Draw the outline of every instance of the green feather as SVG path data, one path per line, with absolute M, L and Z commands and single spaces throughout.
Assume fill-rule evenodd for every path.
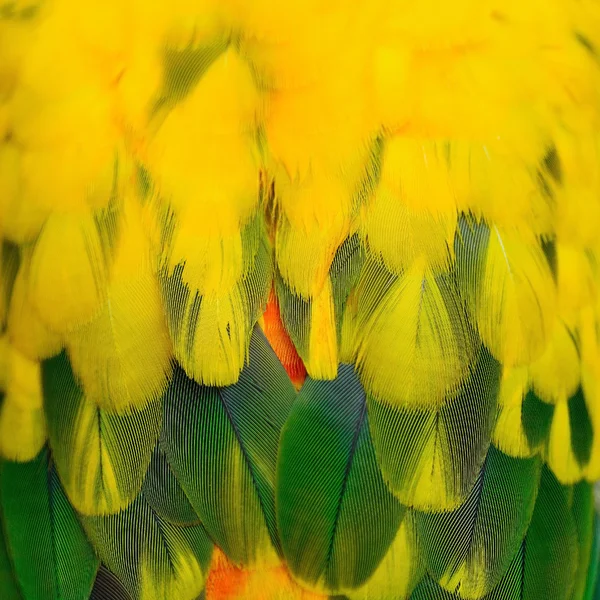
M 590 560 L 590 565 L 587 577 L 584 596 L 583 595 L 584 600 L 600 600 L 600 515 L 596 513 L 595 518 L 595 522 L 593 538 L 593 543 Z
M 497 586 L 482 598 L 488 600 L 565 600 L 571 597 L 573 581 L 579 558 L 578 554 L 576 528 L 568 504 L 569 490 L 561 486 L 552 473 L 544 466 L 537 499 L 530 526 L 523 541 Z M 410 600 L 452 600 L 461 597 L 445 590 L 431 579 L 427 578 L 417 587 Z
M 270 541 L 277 549 L 279 545 L 276 532 L 274 491 L 276 462 L 280 431 L 288 415 L 295 397 L 295 392 L 287 375 L 260 330 L 255 329 L 250 345 L 249 361 L 236 384 L 222 388 L 202 386 L 189 379 L 181 369 L 176 369 L 164 400 L 164 422 L 161 438 L 161 445 L 182 487 L 209 534 L 235 564 L 251 564 L 272 552 Z
M 89 600 L 131 600 L 130 596 L 127 592 L 118 578 L 103 565 L 100 565 L 92 591 Z
M 213 546 L 204 528 L 200 525 L 181 527 L 164 520 L 151 508 L 141 492 L 127 509 L 115 515 L 82 517 L 83 524 L 101 560 L 117 577 L 134 599 L 145 600 L 164 598 L 171 600 L 186 600 L 200 593 L 204 585 L 209 568 Z
M 409 506 L 414 506 L 417 487 L 424 473 L 430 473 L 431 485 L 436 485 L 434 476 L 442 477 L 445 487 L 445 496 L 450 502 L 441 506 L 419 506 L 420 509 L 449 508 L 448 504 L 456 506 L 466 499 L 474 484 L 489 447 L 496 409 L 500 369 L 499 365 L 483 346 L 471 375 L 455 398 L 449 400 L 437 410 L 395 407 L 382 402 L 369 395 L 367 399 L 371 431 L 376 452 L 385 480 L 401 502 Z M 436 459 L 442 464 L 443 473 L 435 473 Z M 433 456 L 430 451 L 431 447 L 438 456 Z
M 529 525 L 534 508 L 541 472 L 541 462 L 540 458 L 522 459 L 510 458 L 491 445 L 477 479 L 467 499 L 458 509 L 451 512 L 431 514 L 415 512 L 415 517 L 429 572 L 447 591 L 457 591 L 464 597 L 479 597 L 490 591 L 501 579 L 518 549 Z
M 541 448 L 546 442 L 549 436 L 552 421 L 554 413 L 554 405 L 549 404 L 544 402 L 537 397 L 534 392 L 530 390 L 523 400 L 521 414 L 521 421 L 524 432 L 530 447 L 537 450 Z
M 140 490 L 160 431 L 161 421 L 161 402 L 152 402 L 142 410 L 123 415 L 112 414 L 87 401 L 74 378 L 67 356 L 64 352 L 42 364 L 42 376 L 49 441 L 56 468 L 70 500 L 77 510 L 84 514 L 103 514 L 116 512 L 126 507 L 136 496 Z
M 178 525 L 192 525 L 200 523 L 199 517 L 195 512 L 171 468 L 163 451 L 156 445 L 142 488 L 145 498 L 154 511 L 163 519 Z
M 569 409 L 569 416 L 571 435 L 571 444 L 573 453 L 578 463 L 582 466 L 587 465 L 591 458 L 594 433 L 592 424 L 584 396 L 581 386 L 575 395 L 570 398 L 568 403 Z
M 571 509 L 573 516 L 576 529 L 579 553 L 579 560 L 572 597 L 572 600 L 579 600 L 583 598 L 587 580 L 588 573 L 591 566 L 592 553 L 592 549 L 594 537 L 594 520 L 595 516 L 594 503 L 593 486 L 587 482 L 583 481 L 572 487 Z
M 309 584 L 337 592 L 363 585 L 377 567 L 396 535 L 405 510 L 388 490 L 379 471 L 369 433 L 364 392 L 351 366 L 341 365 L 335 381 L 317 381 L 308 379 L 300 393 L 282 433 L 277 476 L 277 518 L 285 557 L 292 573 Z
M 43 449 L 34 460 L 26 463 L 16 463 L 5 461 L 0 464 L 0 497 L 4 529 L 9 552 L 18 584 L 26 600 L 80 600 L 89 596 L 96 574 L 98 562 L 74 511 L 62 489 L 55 471 L 50 463 L 47 450 Z
M 22 597 L 20 593 L 14 576 L 13 569 L 6 545 L 9 540 L 6 540 L 0 521 L 0 597 L 4 600 L 22 600 Z

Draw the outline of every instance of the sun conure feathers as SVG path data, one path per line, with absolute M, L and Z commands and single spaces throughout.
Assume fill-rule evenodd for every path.
M 600 3 L 596 0 L 420 0 L 288 0 L 168 0 L 0 0 L 0 599 L 17 600 L 592 600 L 600 595 L 600 207 Z

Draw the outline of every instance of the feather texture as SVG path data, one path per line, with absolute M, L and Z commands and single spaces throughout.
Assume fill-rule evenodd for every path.
M 277 474 L 277 519 L 284 555 L 293 574 L 312 587 L 335 592 L 361 587 L 375 570 L 393 541 L 402 520 L 404 509 L 387 489 L 380 473 L 370 438 L 364 391 L 349 365 L 340 365 L 337 378 L 331 382 L 306 381 L 294 405 L 282 433 Z M 308 435 L 312 440 L 310 447 L 305 447 Z
M 156 402 L 148 405 L 145 409 L 124 415 L 118 415 L 105 411 L 86 399 L 75 379 L 65 352 L 43 363 L 44 402 L 48 423 L 48 434 L 54 462 L 69 499 L 79 512 L 89 515 L 115 513 L 125 508 L 139 493 L 160 431 L 161 417 L 161 404 Z
M 251 565 L 256 562 L 272 562 L 279 545 L 275 521 L 275 470 L 279 435 L 294 399 L 293 387 L 261 332 L 256 329 L 251 340 L 249 362 L 235 385 L 222 388 L 202 386 L 187 378 L 181 369 L 177 369 L 164 400 L 164 422 L 161 437 L 161 445 L 172 468 L 188 498 L 210 535 L 236 564 Z M 196 457 L 194 461 L 189 460 L 190 452 Z
M 7 546 L 18 584 L 24 598 L 75 599 L 89 596 L 99 563 L 86 537 L 75 512 L 62 489 L 55 471 L 49 463 L 49 454 L 45 448 L 32 461 L 25 463 L 2 462 L 0 466 L 0 498 L 3 529 L 6 533 Z

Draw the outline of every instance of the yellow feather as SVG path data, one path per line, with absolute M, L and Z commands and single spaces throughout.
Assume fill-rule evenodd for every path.
M 59 333 L 64 333 L 92 319 L 100 308 L 106 292 L 106 269 L 100 236 L 92 215 L 87 213 L 79 214 L 63 214 L 55 213 L 47 221 L 34 247 L 29 275 L 29 284 L 28 293 L 34 308 L 48 328 Z
M 148 226 L 136 199 L 128 196 L 124 205 L 124 213 L 119 226 L 120 232 L 106 293 L 107 297 L 100 310 L 93 319 L 67 336 L 67 346 L 73 369 L 80 381 L 87 399 L 103 408 L 122 413 L 134 408 L 141 409 L 149 402 L 158 399 L 166 388 L 171 371 L 171 346 L 158 285 L 156 260 L 152 256 L 147 232 Z
M 21 263 L 13 286 L 8 317 L 8 333 L 12 345 L 31 360 L 42 360 L 59 353 L 63 346 L 63 341 L 61 336 L 49 330 L 39 316 L 32 304 L 29 294 L 29 278 L 31 253 L 26 250 L 21 253 Z
M 594 482 L 600 479 L 600 435 L 597 434 L 600 430 L 600 349 L 596 331 L 596 317 L 592 309 L 589 307 L 581 312 L 581 322 L 579 333 L 581 344 L 581 374 L 582 386 L 587 409 L 591 420 L 594 434 L 592 444 L 592 450 L 590 460 L 585 470 L 585 476 L 588 481 Z
M 453 254 L 452 249 L 457 220 L 456 211 L 444 214 L 432 214 L 427 210 L 411 210 L 396 196 L 381 185 L 369 206 L 364 211 L 365 215 L 362 222 L 362 230 L 366 245 L 370 252 L 376 256 L 380 256 L 389 270 L 400 275 L 404 269 L 408 269 L 414 260 L 422 256 L 433 270 L 448 270 Z
M 32 240 L 40 231 L 49 213 L 49 209 L 41 207 L 35 203 L 23 203 L 21 184 L 21 155 L 16 145 L 12 143 L 0 143 L 0 221 L 3 235 L 8 239 L 16 243 L 22 243 Z
M 344 221 L 345 210 L 340 205 L 340 211 L 327 222 L 325 209 L 310 225 L 289 221 L 287 217 L 282 217 L 277 229 L 275 243 L 275 254 L 279 271 L 289 288 L 296 294 L 306 299 L 319 294 L 325 284 L 336 250 L 348 234 L 350 225 L 349 218 Z M 311 191 L 305 196 L 300 193 L 300 187 L 295 189 L 293 195 L 295 205 L 310 210 L 310 203 L 303 201 L 308 197 L 321 198 L 321 193 L 332 203 L 338 198 L 343 201 L 344 193 L 343 188 L 331 180 L 330 185 L 325 183 L 318 187 L 308 186 Z
M 571 443 L 571 433 L 568 402 L 566 399 L 556 403 L 554 413 L 547 450 L 546 461 L 554 473 L 561 483 L 568 485 L 575 483 L 580 480 L 583 476 L 584 471 L 577 461 L 573 453 Z
M 366 584 L 355 590 L 349 590 L 344 593 L 351 600 L 388 600 L 392 598 L 407 598 L 420 578 L 423 570 L 423 566 L 418 552 L 417 541 L 412 520 L 408 514 L 402 522 L 395 539 L 378 567 Z
M 552 202 L 542 192 L 539 186 L 538 165 L 544 154 L 543 146 L 539 148 L 539 153 L 533 160 L 520 157 L 513 147 L 501 141 L 489 141 L 485 144 L 459 141 L 449 144 L 450 176 L 459 207 L 470 211 L 503 230 L 517 229 L 525 233 L 532 232 L 539 235 L 552 232 L 553 228 Z
M 580 362 L 578 352 L 572 335 L 562 323 L 557 322 L 550 340 L 542 356 L 532 363 L 529 367 L 529 374 L 533 388 L 538 396 L 544 401 L 555 403 L 571 397 L 576 392 L 580 382 Z
M 192 230 L 196 236 L 209 236 L 232 235 L 246 222 L 256 208 L 258 197 L 258 166 L 251 134 L 260 108 L 260 100 L 247 65 L 230 49 L 213 63 L 191 94 L 173 108 L 160 126 L 148 150 L 148 167 L 157 184 L 159 193 L 170 202 L 177 216 L 186 223 L 188 236 Z M 211 256 L 205 260 L 209 265 Z M 190 249 L 184 245 L 181 250 Z
M 468 324 L 456 289 L 450 279 L 436 279 L 421 258 L 408 271 L 388 287 L 383 280 L 374 279 L 369 270 L 359 285 L 360 292 L 367 297 L 378 293 L 376 286 L 384 286 L 374 304 L 359 310 L 357 329 L 357 365 L 363 384 L 368 391 L 385 402 L 412 407 L 437 407 L 456 392 L 469 373 L 471 360 L 475 357 L 477 346 L 476 338 Z
M 475 312 L 478 328 L 482 339 L 493 355 L 507 367 L 517 366 L 530 363 L 541 356 L 550 339 L 555 321 L 556 291 L 549 265 L 540 246 L 534 241 L 512 233 L 505 233 L 495 226 L 491 228 L 482 278 L 475 283 L 480 288 L 476 291 Z
M 148 557 L 140 557 L 139 574 L 139 600 L 160 600 L 168 598 L 172 600 L 188 600 L 195 597 L 201 593 L 205 583 L 207 573 L 204 572 L 192 548 L 186 547 L 187 543 L 182 536 L 169 535 L 169 529 L 161 529 L 161 533 L 167 537 L 169 546 L 167 552 L 168 559 L 171 569 L 159 573 L 155 576 L 157 569 L 150 564 Z
M 556 228 L 559 240 L 579 246 L 589 246 L 597 242 L 597 232 L 600 225 L 600 134 L 597 130 L 592 133 L 588 132 L 589 122 L 584 120 L 578 131 L 568 133 L 563 129 L 559 129 L 554 136 L 560 161 L 562 185 L 558 190 Z
M 237 231 L 219 235 L 215 233 L 211 235 L 199 232 L 195 221 L 180 220 L 175 226 L 174 239 L 169 257 L 169 273 L 173 272 L 177 265 L 183 264 L 182 279 L 191 290 L 197 290 L 201 296 L 212 296 L 229 293 L 241 278 L 247 266 L 244 262 L 241 231 Z
M 497 416 L 495 427 L 492 437 L 493 443 L 503 452 L 516 458 L 531 457 L 537 449 L 531 447 L 522 425 L 522 405 L 528 386 L 529 375 L 526 368 L 513 368 L 504 370 L 498 399 L 500 412 Z
M 308 374 L 315 379 L 333 379 L 337 376 L 338 366 L 338 359 L 337 336 L 331 282 L 328 278 L 320 293 L 312 299 L 309 345 L 309 353 L 305 364 Z
M 6 460 L 23 461 L 32 460 L 39 452 L 45 443 L 46 439 L 46 423 L 44 414 L 40 370 L 39 362 L 29 360 L 7 342 L 6 335 L 0 342 L 4 348 L 0 350 L 0 363 L 4 362 L 4 367 L 0 366 L 0 370 L 4 370 L 4 375 L 0 379 L 0 389 L 4 387 L 4 397 L 0 407 L 0 453 Z
M 556 243 L 558 308 L 560 316 L 564 319 L 569 326 L 575 326 L 580 310 L 593 302 L 597 295 L 596 273 L 593 267 L 589 254 L 573 246 L 562 243 Z
M 175 343 L 175 356 L 190 377 L 206 385 L 228 385 L 236 382 L 246 359 L 249 341 L 247 333 L 251 326 L 238 285 L 228 295 L 221 297 L 207 297 L 202 299 L 198 317 L 190 334 L 184 335 Z M 188 319 L 193 322 L 192 307 L 191 303 L 186 306 L 185 323 Z M 192 343 L 192 350 L 187 350 Z
M 453 243 L 457 220 L 456 202 L 451 188 L 447 163 L 443 154 L 444 146 L 430 141 L 397 136 L 387 142 L 382 163 L 380 183 L 372 199 L 364 208 L 361 226 L 366 245 L 373 254 L 380 256 L 391 271 L 398 275 L 418 257 L 423 256 L 431 268 L 436 270 L 448 268 L 453 258 Z

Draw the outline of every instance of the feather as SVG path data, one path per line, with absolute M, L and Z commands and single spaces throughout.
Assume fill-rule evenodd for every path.
M 97 574 L 89 600 L 104 600 L 108 598 L 112 600 L 131 600 L 131 598 L 124 588 L 120 580 L 103 565 L 101 564 Z
M 568 402 L 564 400 L 557 404 L 555 408 L 548 442 L 547 461 L 559 480 L 570 485 L 582 478 L 583 472 L 574 455 L 572 448 L 573 441 L 571 437 L 571 433 Z
M 498 399 L 499 409 L 492 439 L 497 448 L 510 456 L 523 458 L 532 456 L 539 448 L 531 444 L 523 423 L 524 404 L 528 387 L 528 373 L 527 368 L 504 368 L 503 370 Z
M 402 522 L 395 538 L 383 559 L 373 574 L 363 586 L 355 590 L 346 591 L 346 597 L 350 600 L 402 600 L 408 597 L 417 583 L 421 579 L 425 569 L 420 554 L 416 535 L 412 519 L 407 515 Z
M 142 491 L 147 502 L 151 509 L 164 520 L 174 524 L 183 526 L 199 524 L 200 520 L 174 473 L 163 450 L 158 443 L 153 452 L 152 457 L 145 476 Z
M 292 342 L 288 330 L 284 327 L 279 306 L 279 301 L 273 289 L 272 289 L 265 311 L 259 320 L 259 324 L 270 345 L 296 388 L 297 389 L 302 385 L 306 376 L 306 370 L 298 353 Z
M 66 336 L 67 349 L 73 370 L 82 387 L 87 401 L 95 403 L 101 408 L 121 413 L 143 408 L 148 403 L 159 399 L 166 388 L 171 371 L 171 346 L 157 276 L 156 258 L 152 256 L 151 236 L 147 232 L 152 230 L 152 223 L 135 198 L 129 196 L 124 201 L 115 241 L 114 256 L 102 303 L 92 320 L 82 325 Z
M 381 476 L 370 439 L 364 393 L 350 365 L 340 365 L 336 379 L 328 383 L 308 379 L 300 392 L 282 432 L 277 474 L 277 519 L 284 555 L 291 572 L 310 587 L 321 591 L 340 592 L 363 586 L 382 560 L 395 537 L 405 510 L 388 490 Z
M 74 511 L 66 497 L 50 461 L 49 454 L 45 448 L 32 461 L 25 463 L 0 462 L 0 503 L 7 546 L 16 579 L 24 598 L 38 598 L 74 600 L 89 596 L 96 574 L 98 562 Z
M 526 535 L 499 583 L 487 594 L 481 597 L 485 600 L 535 600 L 546 597 L 550 600 L 562 600 L 570 597 L 578 559 L 578 552 L 575 525 L 569 509 L 567 493 L 548 470 L 544 469 L 532 519 Z M 427 576 L 411 596 L 411 600 L 450 600 L 462 597 L 458 593 L 454 594 L 443 589 Z
M 318 294 L 309 299 L 293 293 L 278 272 L 275 277 L 275 288 L 281 307 L 281 318 L 309 374 L 315 379 L 333 379 L 337 373 L 338 358 L 342 321 L 348 297 L 358 278 L 364 257 L 358 236 L 354 235 L 345 240 L 337 250 L 331 264 L 327 278 Z
M 451 275 L 436 275 L 420 259 L 398 278 L 376 263 L 366 262 L 361 278 L 355 291 L 356 313 L 356 337 L 354 343 L 356 355 L 356 365 L 365 389 L 380 400 L 393 406 L 414 408 L 437 407 L 455 395 L 469 375 L 470 365 L 477 353 L 477 340 L 469 322 L 454 279 Z
M 483 224 L 469 224 L 462 219 L 456 245 L 457 265 L 461 289 L 467 300 L 483 341 L 495 357 L 507 367 L 527 365 L 541 356 L 550 340 L 555 322 L 556 291 L 550 267 L 540 245 L 526 236 L 504 231 L 495 226 L 489 228 Z
M 362 233 L 370 253 L 375 256 L 380 256 L 388 269 L 398 275 L 409 268 L 415 259 L 423 256 L 427 265 L 434 271 L 445 270 L 449 267 L 453 258 L 453 243 L 457 220 L 456 204 L 450 184 L 443 146 L 424 140 L 416 140 L 403 136 L 397 136 L 387 141 L 382 162 L 380 183 L 372 199 L 364 208 L 364 215 L 361 221 Z
M 186 376 L 182 369 L 177 367 L 164 399 L 164 422 L 161 437 L 161 444 L 168 461 L 190 502 L 211 537 L 236 565 L 271 564 L 279 545 L 275 521 L 275 469 L 279 436 L 294 399 L 294 390 L 283 368 L 261 333 L 256 329 L 250 344 L 249 361 L 236 384 L 221 388 L 201 386 Z
M 580 361 L 577 348 L 572 335 L 564 324 L 557 321 L 550 339 L 543 354 L 528 367 L 532 386 L 538 397 L 546 402 L 555 402 L 569 398 L 574 395 L 580 385 Z
M 20 255 L 18 246 L 7 241 L 3 240 L 0 244 L 0 329 L 4 329 L 6 326 L 7 317 L 15 280 L 19 269 Z M 0 227 L 0 235 L 3 234 Z
M 186 262 L 174 268 L 171 274 L 163 276 L 161 282 L 169 330 L 173 344 L 175 356 L 188 376 L 205 385 L 227 385 L 236 382 L 247 354 L 248 342 L 252 329 L 266 303 L 271 283 L 271 266 L 268 248 L 260 218 L 255 218 L 242 233 L 242 248 L 244 267 L 243 275 L 228 292 L 200 296 L 200 291 L 186 283 Z
M 213 547 L 209 537 L 201 525 L 180 527 L 162 519 L 145 500 L 144 494 L 140 493 L 127 509 L 115 515 L 88 517 L 82 519 L 85 530 L 103 562 L 119 579 L 132 597 L 141 600 L 155 600 L 159 598 L 169 598 L 175 600 L 190 600 L 198 595 L 204 587 Z
M 38 362 L 30 360 L 13 347 L 5 338 L 0 338 L 1 352 L 6 354 L 0 359 L 0 363 L 4 360 L 4 382 L 0 382 L 0 455 L 7 459 L 20 462 L 33 460 L 39 453 L 44 445 L 47 437 L 46 422 L 43 406 L 40 366 Z
M 586 598 L 584 593 L 587 582 L 588 572 L 593 568 L 592 559 L 593 561 L 592 547 L 594 540 L 594 522 L 595 518 L 593 486 L 586 482 L 581 482 L 573 486 L 572 491 L 572 498 L 571 509 L 573 516 L 577 533 L 578 551 L 579 560 L 573 588 L 572 598 Z
M 107 266 L 104 259 L 102 244 L 99 232 L 91 214 L 63 214 L 57 213 L 48 218 L 37 240 L 32 254 L 29 274 L 28 293 L 34 308 L 46 326 L 57 333 L 64 333 L 79 325 L 86 323 L 98 312 L 105 297 Z
M 12 570 L 12 568 L 7 549 L 7 541 L 3 532 L 0 538 L 0 588 L 2 591 L 6 600 L 22 600 L 22 597 Z
M 498 364 L 486 350 L 482 348 L 471 375 L 455 398 L 436 408 L 397 407 L 380 401 L 367 393 L 367 400 L 371 433 L 379 464 L 386 482 L 396 496 L 406 505 L 423 510 L 446 510 L 458 507 L 467 497 L 475 482 L 488 450 L 495 417 L 500 369 Z
M 26 251 L 22 253 L 20 265 L 13 284 L 9 307 L 7 327 L 11 344 L 31 360 L 42 360 L 59 353 L 63 345 L 62 336 L 50 330 L 40 317 L 31 300 L 28 283 L 30 279 L 30 267 L 31 253 Z
M 540 458 L 522 459 L 509 458 L 492 445 L 469 496 L 459 508 L 451 512 L 430 514 L 415 512 L 415 518 L 429 574 L 437 580 L 443 588 L 451 592 L 458 591 L 462 598 L 481 598 L 491 591 L 499 582 L 509 566 L 527 531 L 533 513 L 541 472 L 541 462 Z
M 42 375 L 45 411 L 48 424 L 48 435 L 54 463 L 69 500 L 80 513 L 88 515 L 98 515 L 115 513 L 127 507 L 139 493 L 160 431 L 161 423 L 161 402 L 149 403 L 143 410 L 121 415 L 114 414 L 104 410 L 86 399 L 74 376 L 64 351 L 56 357 L 45 361 L 42 366 Z

